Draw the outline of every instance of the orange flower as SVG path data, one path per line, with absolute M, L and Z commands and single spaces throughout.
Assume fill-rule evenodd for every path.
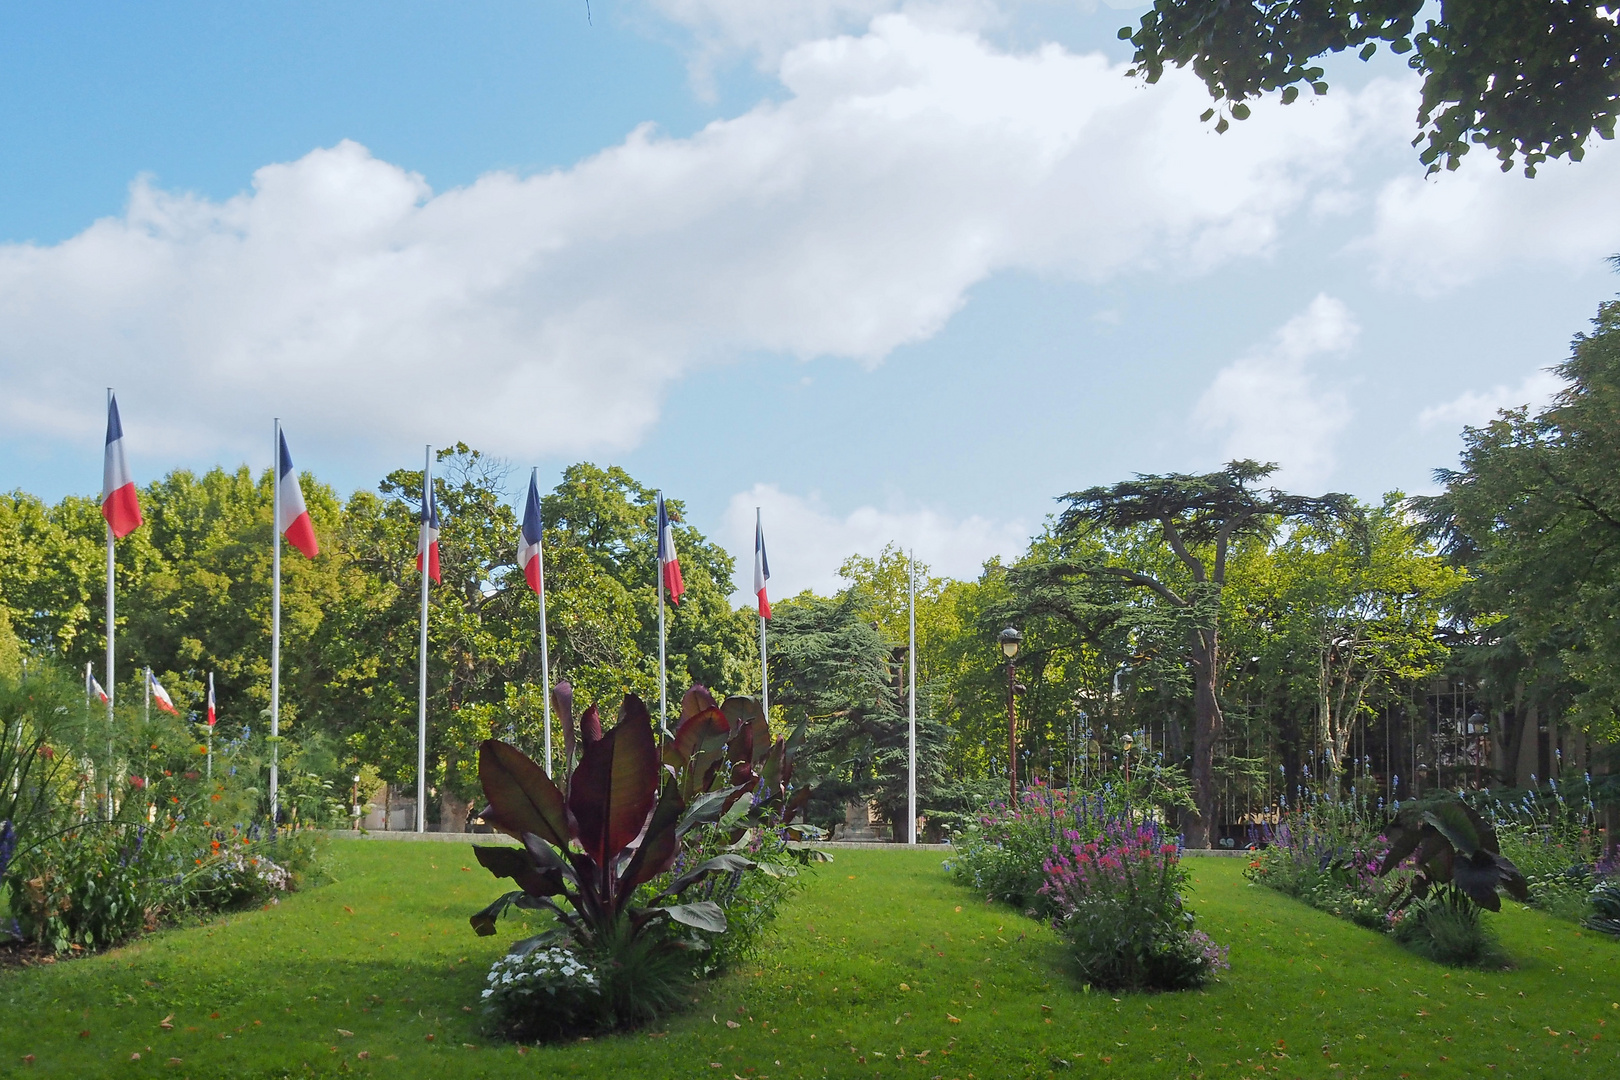
M 210 796 L 212 801 L 221 801 L 221 796 L 216 793 Z

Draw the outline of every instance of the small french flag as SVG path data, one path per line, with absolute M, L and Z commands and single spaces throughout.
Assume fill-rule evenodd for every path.
M 174 715 L 179 715 L 169 694 L 148 668 L 147 677 L 150 684 L 153 699 L 160 709 Z
M 657 495 L 658 560 L 664 586 L 671 602 L 677 603 L 685 591 L 676 549 L 672 520 L 669 515 L 661 491 Z
M 214 675 L 212 670 L 209 674 L 206 711 L 206 722 L 211 727 L 215 725 L 217 719 L 215 706 Z
M 109 699 L 106 692 L 95 678 L 91 675 L 90 680 L 90 691 L 101 703 L 105 704 Z
M 277 526 L 291 544 L 307 557 L 313 558 L 320 552 L 310 516 L 305 504 L 283 431 L 279 440 L 280 505 L 277 516 Z
M 771 617 L 771 611 L 767 593 L 767 583 L 770 575 L 760 515 L 760 510 L 756 507 L 756 537 L 753 584 L 758 600 L 759 615 L 768 621 Z
M 419 515 L 420 529 L 417 571 L 422 572 L 425 555 L 430 578 L 436 584 L 441 582 L 439 545 L 440 521 L 436 507 L 436 499 L 430 485 L 424 493 L 422 505 Z
M 536 472 L 532 472 L 522 525 L 518 557 L 518 563 L 531 590 L 538 594 L 543 592 L 544 582 L 543 569 L 541 504 L 537 485 Z
M 109 395 L 104 464 L 104 485 L 101 503 L 102 512 L 115 538 L 122 538 L 143 524 L 136 488 L 125 457 L 122 427 L 115 396 Z

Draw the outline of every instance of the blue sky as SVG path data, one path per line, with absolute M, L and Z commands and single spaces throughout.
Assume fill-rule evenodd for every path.
M 464 440 L 549 474 L 580 458 L 616 462 L 686 501 L 695 524 L 747 554 L 755 504 L 764 505 L 779 592 L 829 585 L 841 557 L 897 539 L 941 571 L 968 575 L 986 555 L 1016 551 L 1064 491 L 1149 471 L 1204 469 L 1236 454 L 1280 461 L 1282 483 L 1304 490 L 1418 490 L 1455 457 L 1460 426 L 1552 392 L 1551 365 L 1617 284 L 1602 258 L 1620 249 L 1619 161 L 1605 145 L 1530 182 L 1478 156 L 1457 174 L 1426 180 L 1411 148 L 1416 85 L 1398 64 L 1335 63 L 1333 93 L 1286 109 L 1270 104 L 1222 137 L 1197 122 L 1202 88 L 1175 75 L 1152 88 L 1124 78 L 1117 30 L 1137 9 L 1031 0 L 646 1 L 582 3 L 0 6 L 0 484 L 53 496 L 97 488 L 103 386 L 118 385 L 136 474 L 269 460 L 270 417 L 282 415 L 299 464 L 346 491 L 418 459 L 422 443 Z

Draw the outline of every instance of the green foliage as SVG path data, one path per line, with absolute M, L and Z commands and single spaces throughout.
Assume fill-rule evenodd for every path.
M 1211 6 L 1198 0 L 1159 0 L 1136 27 L 1118 33 L 1136 47 L 1133 72 L 1157 83 L 1167 65 L 1191 66 L 1230 116 L 1241 121 L 1249 115 L 1248 99 L 1280 90 L 1284 105 L 1296 100 L 1304 86 L 1318 95 L 1328 92 L 1321 57 L 1351 49 L 1364 61 L 1374 56 L 1381 42 L 1424 78 L 1416 144 L 1428 141 L 1419 159 L 1433 171 L 1456 168 L 1473 142 L 1495 150 L 1505 172 L 1521 157 L 1528 176 L 1548 157 L 1581 160 L 1591 135 L 1612 139 L 1620 100 L 1613 71 L 1620 56 L 1620 31 L 1602 6 L 1533 0 L 1493 5 L 1446 4 L 1420 27 L 1416 21 L 1424 6 L 1417 0 L 1365 0 L 1330 6 L 1288 0 Z M 1228 120 L 1223 115 L 1215 130 L 1225 132 Z
M 773 741 L 757 701 L 732 697 L 720 708 L 702 687 L 694 687 L 683 699 L 681 724 L 659 753 L 644 703 L 627 694 L 616 725 L 603 734 L 593 708 L 581 718 L 582 753 L 564 791 L 540 767 L 508 744 L 489 739 L 480 747 L 480 779 L 490 804 L 483 817 L 523 842 L 524 848 L 476 846 L 477 860 L 498 877 L 512 877 L 520 890 L 505 894 L 470 919 L 479 935 L 495 934 L 497 918 L 508 909 L 550 911 L 559 926 L 513 945 L 513 953 L 562 944 L 589 960 L 601 981 L 606 1023 L 621 1028 L 641 1025 L 676 1004 L 694 972 L 749 953 L 781 896 L 768 888 L 753 891 L 759 901 L 735 946 L 707 966 L 691 957 L 710 948 L 698 931 L 723 937 L 729 928 L 726 910 L 752 898 L 737 893 L 743 874 L 761 865 L 742 852 L 767 846 L 741 823 L 767 816 L 780 820 L 794 812 L 793 764 L 802 735 Z M 709 852 L 693 833 L 706 825 L 739 832 L 720 851 Z M 774 837 L 767 850 L 774 864 L 790 849 L 784 837 Z M 716 891 L 711 878 L 728 874 L 729 884 Z M 570 713 L 559 712 L 572 743 Z M 638 904 L 644 885 L 651 896 Z
M 1176 843 L 1168 842 L 1150 825 L 1133 826 L 1112 820 L 1088 841 L 1070 833 L 1047 861 L 1043 893 L 1050 897 L 1058 915 L 1056 927 L 1071 945 L 1071 958 L 1083 982 L 1113 991 L 1181 990 L 1199 987 L 1217 972 L 1228 967 L 1227 952 L 1194 927 L 1194 914 L 1184 907 L 1182 895 L 1190 882 Z
M 1408 886 L 1410 897 L 1421 902 L 1433 887 L 1450 886 L 1476 904 L 1491 911 L 1500 911 L 1499 888 L 1520 901 L 1529 900 L 1528 885 L 1519 869 L 1501 853 L 1494 829 L 1478 811 L 1451 792 L 1442 792 L 1401 805 L 1385 829 L 1390 847 L 1378 869 L 1381 876 L 1389 874 L 1410 858 L 1416 870 Z
M 1500 970 L 1511 966 L 1511 960 L 1490 928 L 1483 920 L 1480 906 L 1467 894 L 1454 885 L 1440 885 L 1418 901 L 1399 912 L 1391 930 L 1395 940 L 1424 958 L 1449 966 Z
M 1447 554 L 1470 572 L 1473 582 L 1460 599 L 1482 661 L 1497 660 L 1491 673 L 1505 684 L 1497 699 L 1527 698 L 1556 713 L 1567 703 L 1567 719 L 1599 739 L 1612 740 L 1620 731 L 1620 631 L 1611 615 L 1620 601 L 1620 551 L 1613 543 L 1620 516 L 1620 302 L 1602 304 L 1590 334 L 1576 337 L 1572 356 L 1554 370 L 1570 384 L 1541 413 L 1509 409 L 1484 427 L 1464 429 L 1461 467 L 1435 474 L 1445 489 L 1440 495 L 1412 500 Z
M 1357 791 L 1348 797 L 1310 798 L 1280 815 L 1277 823 L 1266 830 L 1266 845 L 1255 852 L 1244 872 L 1247 878 L 1349 922 L 1382 932 L 1389 930 L 1389 913 L 1408 887 L 1409 871 L 1384 875 L 1378 873 L 1389 848 L 1388 838 L 1382 834 L 1382 823 L 1369 795 Z

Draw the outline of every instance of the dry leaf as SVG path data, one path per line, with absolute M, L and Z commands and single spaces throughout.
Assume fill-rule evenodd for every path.
M 960 1018 L 948 1013 L 946 1015 L 948 1022 L 955 1024 L 961 1023 Z
M 368 1059 L 370 1055 L 369 1051 L 359 1051 L 356 1056 L 358 1060 L 364 1060 Z
M 725 1023 L 728 1028 L 735 1029 L 740 1028 L 741 1025 L 735 1021 L 728 1019 Z
M 168 1014 L 160 1023 L 160 1028 L 167 1030 L 172 1030 L 174 1017 L 173 1014 Z
M 177 1066 L 182 1064 L 182 1059 L 176 1057 L 172 1057 L 168 1059 L 167 1063 L 170 1067 Z
M 337 1031 L 340 1036 L 347 1037 L 353 1037 L 354 1033 L 346 1029 L 338 1028 Z

